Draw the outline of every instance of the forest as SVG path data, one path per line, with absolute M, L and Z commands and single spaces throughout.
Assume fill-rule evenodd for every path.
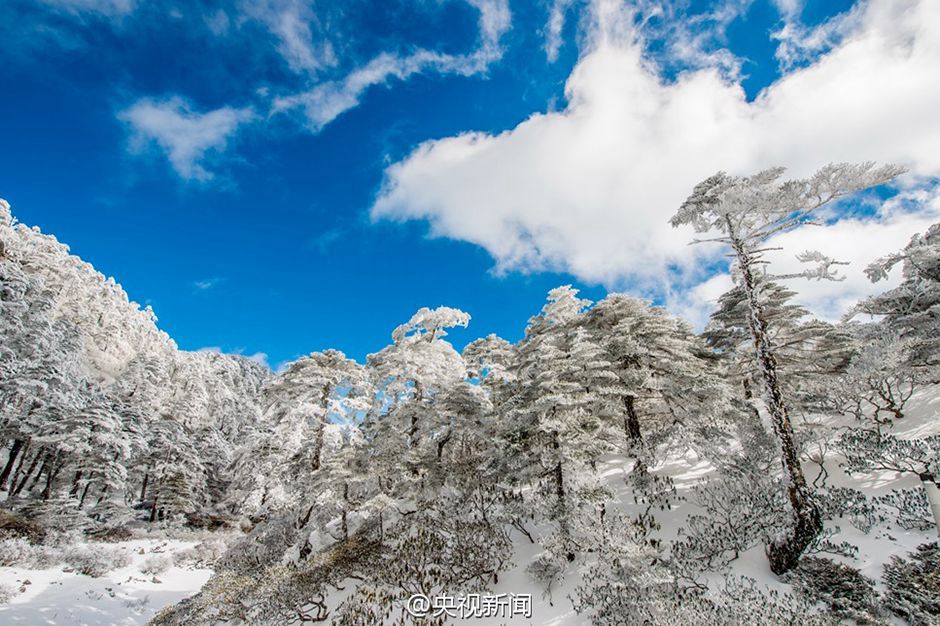
M 788 180 L 779 167 L 742 177 L 719 173 L 699 183 L 670 219 L 680 237 L 689 225 L 702 236 L 697 245 L 722 247 L 728 253 L 735 287 L 720 297 L 702 332 L 648 300 L 617 292 L 591 303 L 569 284 L 551 290 L 517 343 L 489 334 L 456 351 L 446 330 L 470 325 L 470 313 L 445 306 L 419 309 L 409 320 L 391 320 L 389 344 L 360 363 L 333 349 L 299 358 L 278 372 L 241 355 L 181 351 L 145 308 L 52 236 L 16 221 L 6 201 L 0 206 L 0 602 L 15 602 L 17 590 L 4 571 L 55 566 L 56 553 L 68 564 L 70 545 L 109 546 L 147 536 L 224 535 L 225 543 L 207 558 L 211 576 L 196 594 L 153 611 L 152 624 L 483 624 L 441 611 L 415 616 L 405 608 L 409 597 L 530 592 L 533 604 L 529 618 L 492 623 L 575 624 L 940 624 L 940 223 L 912 237 L 907 247 L 872 261 L 865 272 L 874 283 L 895 277 L 894 287 L 862 301 L 837 324 L 816 319 L 795 301 L 797 280 L 839 280 L 839 261 L 820 251 L 794 250 L 808 270 L 779 276 L 765 258 L 769 238 L 825 219 L 823 208 L 900 176 L 901 168 L 864 163 L 827 165 L 806 179 Z M 121 565 L 104 563 L 88 572 L 93 577 Z

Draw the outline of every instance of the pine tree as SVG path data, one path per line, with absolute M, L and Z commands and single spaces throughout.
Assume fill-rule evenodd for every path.
M 713 406 L 723 401 L 725 387 L 711 369 L 706 349 L 686 325 L 660 308 L 651 307 L 647 302 L 621 294 L 612 294 L 596 304 L 585 316 L 585 325 L 605 351 L 609 371 L 613 374 L 609 413 L 620 421 L 629 444 L 636 446 L 652 430 L 660 440 L 667 433 L 674 435 L 689 418 L 696 420 L 710 414 Z
M 450 343 L 443 339 L 446 328 L 468 325 L 470 317 L 466 313 L 446 306 L 435 309 L 422 308 L 406 323 L 396 328 L 392 335 L 393 344 L 367 358 L 380 399 L 365 423 L 367 439 L 376 447 L 378 464 L 389 478 L 386 487 L 395 492 L 419 492 L 430 485 L 426 480 L 430 473 L 440 473 L 443 469 L 438 446 L 443 442 L 447 446 L 452 418 L 443 401 L 449 388 L 467 379 L 466 364 Z M 440 483 L 439 475 L 431 482 Z
M 577 297 L 578 291 L 569 285 L 551 290 L 541 313 L 529 321 L 525 338 L 518 347 L 518 357 L 511 372 L 517 383 L 517 393 L 508 410 L 503 435 L 516 468 L 515 479 L 523 482 L 538 481 L 550 517 L 558 521 L 562 543 L 567 543 L 571 537 L 570 516 L 579 505 L 580 496 L 590 491 L 594 483 L 590 477 L 593 467 L 602 453 L 611 449 L 612 437 L 602 416 L 613 400 L 616 380 L 604 351 L 580 325 L 589 302 Z
M 793 408 L 805 410 L 826 409 L 828 392 L 838 374 L 844 372 L 853 356 L 854 343 L 847 330 L 812 318 L 805 308 L 793 302 L 795 292 L 778 283 L 756 276 L 758 295 L 767 325 L 769 338 L 777 363 L 780 383 Z M 740 382 L 746 399 L 750 399 L 762 383 L 760 370 L 753 357 L 753 343 L 748 326 L 749 312 L 747 296 L 742 286 L 737 285 L 720 297 L 703 335 L 708 345 L 720 354 L 723 362 L 729 367 L 729 374 Z
M 698 184 L 671 221 L 673 226 L 691 224 L 697 232 L 719 231 L 719 235 L 713 240 L 730 246 L 734 255 L 737 273 L 748 302 L 748 324 L 765 390 L 765 402 L 780 446 L 782 463 L 788 479 L 787 488 L 794 522 L 789 532 L 771 543 L 767 549 L 772 571 L 781 574 L 793 568 L 804 550 L 823 528 L 820 513 L 801 469 L 786 399 L 779 379 L 777 361 L 761 300 L 756 272 L 767 241 L 775 235 L 811 222 L 814 212 L 826 203 L 859 190 L 882 184 L 898 176 L 903 170 L 893 166 L 875 168 L 871 162 L 859 165 L 837 164 L 824 167 L 810 178 L 777 183 L 783 172 L 782 168 L 769 169 L 749 177 L 733 177 L 721 172 Z M 813 279 L 836 278 L 831 268 L 835 261 L 815 252 L 800 254 L 800 260 L 819 262 L 819 267 L 803 274 Z

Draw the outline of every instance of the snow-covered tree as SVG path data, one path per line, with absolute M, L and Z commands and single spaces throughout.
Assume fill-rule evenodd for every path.
M 262 417 L 259 426 L 264 429 L 253 435 L 251 443 L 245 447 L 237 467 L 236 487 L 241 493 L 242 505 L 248 504 L 251 508 L 290 505 L 311 498 L 307 492 L 316 473 L 324 463 L 323 453 L 325 428 L 333 421 L 343 421 L 355 417 L 355 413 L 369 408 L 361 402 L 371 400 L 371 388 L 364 368 L 338 351 L 328 350 L 321 353 L 315 353 L 292 362 L 280 376 L 271 380 L 261 391 Z
M 844 371 L 853 355 L 854 343 L 848 332 L 843 328 L 814 319 L 804 307 L 792 301 L 796 293 L 781 284 L 756 275 L 755 280 L 772 348 L 777 362 L 780 383 L 793 409 L 814 410 L 825 404 L 835 376 Z M 729 374 L 741 383 L 746 398 L 750 399 L 762 384 L 760 369 L 753 356 L 753 344 L 748 323 L 749 315 L 748 298 L 740 283 L 721 296 L 703 335 L 709 346 L 718 352 L 729 369 Z
M 365 425 L 368 439 L 376 446 L 377 460 L 389 479 L 387 487 L 395 491 L 409 484 L 419 490 L 429 472 L 438 473 L 443 469 L 440 462 L 439 445 L 447 445 L 454 416 L 446 408 L 443 400 L 450 389 L 467 378 L 466 363 L 451 344 L 443 339 L 446 328 L 468 325 L 470 317 L 467 313 L 447 307 L 434 309 L 422 308 L 408 322 L 397 327 L 393 333 L 393 344 L 366 358 L 380 397 L 377 407 L 367 418 Z
M 621 423 L 630 443 L 635 444 L 652 432 L 656 441 L 667 435 L 676 436 L 689 421 L 701 421 L 714 414 L 714 408 L 725 400 L 727 386 L 719 379 L 710 362 L 708 351 L 687 325 L 661 308 L 650 306 L 648 302 L 620 294 L 612 294 L 599 302 L 585 315 L 584 325 L 606 353 L 607 371 L 615 375 L 608 383 L 613 401 L 607 409 L 608 414 Z
M 882 184 L 898 176 L 904 170 L 894 166 L 875 167 L 871 162 L 857 165 L 829 164 L 807 179 L 779 182 L 784 168 L 773 168 L 748 177 L 737 177 L 721 172 L 699 183 L 671 220 L 673 226 L 692 225 L 697 233 L 718 232 L 713 240 L 729 246 L 733 251 L 737 275 L 748 301 L 748 323 L 765 392 L 765 402 L 775 434 L 778 438 L 793 520 L 791 528 L 768 545 L 767 551 L 772 570 L 779 575 L 793 568 L 804 550 L 823 528 L 820 513 L 802 472 L 784 391 L 779 379 L 777 362 L 756 276 L 768 241 L 776 235 L 813 222 L 815 210 L 832 201 L 863 189 Z M 821 279 L 834 279 L 833 260 L 816 252 L 807 252 L 800 255 L 801 260 L 819 263 L 815 270 L 806 270 L 805 277 Z
M 864 300 L 856 307 L 859 311 L 870 314 L 886 316 L 886 322 L 899 336 L 911 346 L 910 363 L 916 366 L 927 366 L 934 369 L 940 364 L 940 224 L 933 224 L 926 233 L 915 235 L 903 250 L 879 259 L 867 267 L 866 274 L 874 282 L 886 279 L 890 271 L 899 263 L 902 267 L 902 281 L 899 286 L 884 293 Z
M 512 370 L 518 390 L 506 415 L 503 434 L 512 463 L 514 479 L 527 483 L 537 482 L 549 516 L 557 520 L 563 543 L 570 538 L 569 517 L 577 506 L 580 496 L 592 491 L 591 468 L 602 453 L 611 449 L 611 436 L 605 432 L 609 423 L 601 418 L 606 408 L 615 401 L 616 377 L 602 348 L 579 323 L 583 320 L 583 311 L 591 302 L 578 298 L 578 291 L 568 285 L 551 290 L 541 313 L 530 320 L 525 338 L 518 347 L 518 357 Z
M 912 396 L 925 382 L 926 374 L 910 364 L 910 356 L 913 349 L 914 339 L 902 339 L 894 329 L 887 325 L 879 323 L 851 324 L 845 327 L 851 332 L 850 341 L 854 342 L 856 349 L 850 364 L 840 378 L 834 394 L 841 410 L 861 420 L 871 420 L 877 423 L 887 423 L 904 417 L 905 406 Z

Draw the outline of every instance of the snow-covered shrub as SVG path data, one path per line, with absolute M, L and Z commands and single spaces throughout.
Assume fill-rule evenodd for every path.
M 36 569 L 43 569 L 51 567 L 60 561 L 62 552 L 52 547 L 34 544 L 23 538 L 0 539 L 0 566 L 18 566 Z
M 787 580 L 792 583 L 797 592 L 809 600 L 824 602 L 835 616 L 845 619 L 850 619 L 860 624 L 871 624 L 877 622 L 879 612 L 877 604 L 878 598 L 873 581 L 864 576 L 855 568 L 824 558 L 811 556 L 802 558 L 799 565 L 786 576 Z
M 543 552 L 535 557 L 526 567 L 527 574 L 541 586 L 546 594 L 551 594 L 552 585 L 561 581 L 565 568 L 564 561 L 557 556 L 549 552 Z
M 167 555 L 159 554 L 150 557 L 141 565 L 140 570 L 143 574 L 152 575 L 156 575 L 161 574 L 173 566 L 173 559 Z
M 34 499 L 26 502 L 17 510 L 44 528 L 63 532 L 84 530 L 90 527 L 93 523 L 83 510 L 79 508 L 77 499 L 65 496 L 57 496 L 49 499 Z
M 116 520 L 122 520 L 126 521 L 124 512 L 119 509 L 115 508 L 115 514 L 113 518 L 107 518 L 109 523 L 97 529 L 87 532 L 88 536 L 94 538 L 95 541 L 116 543 L 130 540 L 134 537 L 134 533 L 126 525 L 111 523 Z
M 785 510 L 782 491 L 774 486 L 774 478 L 761 471 L 757 464 L 745 462 L 736 466 L 723 469 L 719 475 L 693 490 L 690 499 L 702 508 L 702 513 L 690 515 L 685 526 L 679 530 L 686 537 L 673 543 L 673 559 L 703 570 L 721 568 L 737 558 L 743 552 L 769 538 L 782 524 L 780 512 Z
M 804 552 L 804 556 L 826 554 L 839 556 L 851 559 L 857 558 L 858 553 L 858 547 L 848 541 L 835 541 L 832 539 L 842 531 L 839 527 L 825 527 L 810 543 L 806 548 Z
M 66 562 L 77 571 L 82 574 L 93 577 L 99 577 L 115 569 L 127 566 L 131 561 L 130 555 L 125 551 L 119 548 L 99 544 L 75 545 L 65 550 L 64 557 Z
M 940 623 L 940 544 L 934 542 L 920 545 L 908 558 L 893 556 L 890 563 L 884 565 L 883 581 L 887 590 L 885 594 L 886 606 L 894 613 L 906 619 L 914 626 L 928 626 Z
M 15 586 L 5 583 L 0 583 L 0 606 L 7 603 L 18 594 L 18 590 Z
M 248 623 L 259 626 L 278 626 L 298 621 L 307 622 L 316 621 L 310 616 L 322 618 L 326 615 L 325 599 L 327 586 L 336 587 L 351 574 L 361 577 L 363 565 L 373 561 L 376 544 L 364 544 L 353 538 L 317 558 L 293 566 L 273 564 L 249 573 L 222 570 L 212 577 L 198 594 L 160 612 L 151 622 L 154 626 L 187 626 L 225 622 Z M 341 606 L 334 615 L 334 624 L 346 624 L 335 617 L 341 613 Z M 379 622 L 353 621 L 355 625 Z
M 824 491 L 817 492 L 817 499 L 824 519 L 833 520 L 839 518 L 847 518 L 853 527 L 867 534 L 876 523 L 883 520 L 879 515 L 876 505 L 859 490 L 848 488 L 835 487 Z
M 29 539 L 35 543 L 42 541 L 46 531 L 40 526 L 34 522 L 19 515 L 0 509 L 0 538 L 13 537 L 23 537 Z
M 14 539 L 5 539 L 0 542 L 0 566 L 5 566 L 24 565 L 30 562 L 33 554 L 34 546 L 23 538 L 16 538 Z
M 929 530 L 935 526 L 928 499 L 923 487 L 918 486 L 913 488 L 895 490 L 885 495 L 875 498 L 876 502 L 890 511 L 897 525 L 906 530 Z
M 382 554 L 381 579 L 388 584 L 400 586 L 412 585 L 417 589 L 434 589 L 441 593 L 453 593 L 484 589 L 493 579 L 494 574 L 502 570 L 512 555 L 512 545 L 507 532 L 501 527 L 475 519 L 464 519 L 439 511 L 431 511 L 418 515 L 413 524 L 406 524 L 393 544 Z
M 705 624 L 736 626 L 750 626 L 757 623 L 763 626 L 834 626 L 840 622 L 836 618 L 817 613 L 809 602 L 787 594 L 760 590 L 753 579 L 738 579 L 726 577 L 723 587 L 713 591 L 706 591 L 697 587 L 684 587 L 671 583 L 659 583 L 643 586 L 609 584 L 585 586 L 578 589 L 581 595 L 575 610 L 589 617 L 593 626 L 701 626 Z
M 396 603 L 396 595 L 386 588 L 377 588 L 370 585 L 360 585 L 352 595 L 345 601 L 341 605 L 334 614 L 332 623 L 336 626 L 358 626 L 362 624 L 379 624 L 384 622 L 390 607 Z M 436 623 L 431 616 L 425 620 L 421 620 L 421 624 L 430 626 Z
M 174 564 L 181 567 L 186 566 L 191 566 L 199 568 L 212 568 L 220 558 L 225 554 L 229 544 L 225 541 L 221 539 L 207 539 L 190 548 L 185 549 L 174 553 L 173 558 Z
M 241 573 L 248 573 L 279 562 L 289 548 L 297 542 L 301 534 L 295 523 L 295 519 L 290 513 L 270 516 L 265 523 L 255 526 L 250 534 L 241 538 L 233 544 L 232 549 L 225 554 L 220 563 L 220 568 Z

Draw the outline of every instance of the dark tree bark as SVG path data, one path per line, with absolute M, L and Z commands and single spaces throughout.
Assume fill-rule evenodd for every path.
M 82 508 L 91 485 L 91 481 L 88 481 L 85 485 L 80 498 L 79 504 L 79 508 Z
M 347 541 L 349 537 L 348 528 L 347 512 L 349 500 L 349 490 L 348 483 L 344 483 L 343 490 L 343 495 L 344 503 L 342 513 L 342 532 L 344 541 Z
M 82 477 L 82 470 L 78 470 L 75 474 L 72 485 L 69 495 L 73 497 L 78 493 L 79 489 L 79 483 Z
M 43 456 L 42 461 L 37 472 L 34 477 L 31 483 L 29 484 L 28 491 L 32 492 L 40 480 L 43 474 L 46 470 L 49 465 L 50 459 L 52 455 L 49 453 L 45 453 Z
M 65 463 L 64 461 L 58 461 L 58 453 L 52 459 L 51 463 L 48 464 L 49 466 L 47 473 L 46 483 L 42 493 L 42 499 L 47 500 L 50 498 L 53 485 L 61 470 Z
M 322 464 L 322 454 L 325 425 L 325 416 L 324 420 L 318 425 L 314 440 L 311 465 L 313 470 L 319 470 Z M 321 404 L 325 411 L 328 409 L 328 402 L 331 391 L 331 386 L 328 382 L 321 391 Z
M 767 322 L 757 292 L 758 288 L 753 274 L 751 256 L 742 242 L 732 235 L 732 245 L 736 254 L 750 313 L 748 323 L 765 389 L 765 404 L 770 415 L 772 427 L 780 445 L 781 459 L 785 473 L 787 493 L 793 516 L 793 524 L 787 533 L 767 546 L 766 550 L 771 569 L 776 574 L 782 574 L 794 568 L 803 552 L 822 530 L 822 520 L 820 511 L 812 496 L 801 467 L 792 427 L 778 377 L 776 360 L 770 339 Z M 735 232 L 728 219 L 729 232 Z
M 20 439 L 15 439 L 10 449 L 8 459 L 0 475 L 0 491 L 4 490 L 11 473 L 12 473 L 16 460 L 24 446 L 24 441 Z
M 29 452 L 31 451 L 31 440 L 28 438 L 23 449 L 21 450 L 19 461 L 10 479 L 9 486 L 9 490 L 12 494 L 22 472 L 25 462 L 29 456 Z
M 555 494 L 557 502 L 558 512 L 560 518 L 564 516 L 565 505 L 564 498 L 565 493 L 564 488 L 564 475 L 562 462 L 559 458 L 552 470 L 552 473 L 555 485 Z M 552 432 L 552 449 L 558 454 L 560 447 L 557 433 Z
M 438 441 L 437 446 L 437 460 L 439 461 L 442 459 L 443 451 L 445 447 L 450 441 L 452 437 L 452 431 L 448 430 L 447 434 Z
M 11 496 L 16 496 L 24 489 L 30 478 L 37 464 L 39 463 L 40 459 L 44 457 L 44 452 L 43 448 L 40 448 L 33 457 L 31 462 L 27 469 L 27 470 L 22 479 L 12 492 Z
M 642 437 L 639 420 L 635 407 L 635 396 L 631 395 L 625 395 L 623 400 L 626 411 L 624 426 L 625 430 L 631 441 L 636 442 L 640 441 Z

